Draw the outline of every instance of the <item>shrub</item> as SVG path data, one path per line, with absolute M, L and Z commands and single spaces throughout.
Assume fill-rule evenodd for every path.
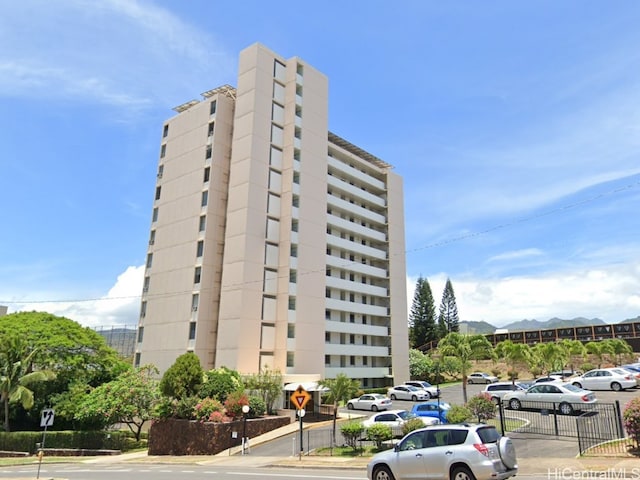
M 219 400 L 208 397 L 203 399 L 195 405 L 194 410 L 194 415 L 196 419 L 202 422 L 207 421 L 211 421 L 210 418 L 214 412 L 218 412 L 224 414 L 224 408 L 222 404 Z
M 595 366 L 594 364 L 589 362 L 585 362 L 580 367 L 583 372 L 587 372 L 596 368 L 596 364 Z
M 195 412 L 194 408 L 199 401 L 199 398 L 194 396 L 190 396 L 179 399 L 175 403 L 175 409 L 174 414 L 175 418 L 182 419 L 186 419 L 190 420 L 195 419 L 194 412 Z
M 257 396 L 253 395 L 249 397 L 249 401 L 250 411 L 248 415 L 253 418 L 254 417 L 258 417 L 263 416 L 266 412 L 267 408 L 265 402 L 261 397 Z
M 403 434 L 405 435 L 412 431 L 416 430 L 425 426 L 424 422 L 421 419 L 417 418 L 412 418 L 405 422 L 402 427 Z
M 228 395 L 224 405 L 225 406 L 227 415 L 232 418 L 243 418 L 242 406 L 249 405 L 249 397 L 242 391 L 236 391 Z
M 466 406 L 458 405 L 453 405 L 448 411 L 446 416 L 448 423 L 461 423 L 467 421 L 472 418 L 473 414 Z
M 498 368 L 494 368 L 490 370 L 492 374 L 493 375 L 499 379 L 501 378 L 502 370 Z
M 366 435 L 367 439 L 376 443 L 376 447 L 380 449 L 385 441 L 391 440 L 393 436 L 392 428 L 388 425 L 380 423 L 376 423 L 369 427 L 366 431 Z
M 518 379 L 519 374 L 518 371 L 514 370 L 510 370 L 507 372 L 507 376 L 510 381 L 514 381 Z
M 634 440 L 636 447 L 640 447 L 640 398 L 635 398 L 626 405 L 623 414 L 624 425 L 626 430 L 630 437 Z
M 341 426 L 341 432 L 345 440 L 346 444 L 355 450 L 357 449 L 357 442 L 365 429 L 361 422 L 357 422 L 349 422 Z
M 474 417 L 477 417 L 478 422 L 484 422 L 487 420 L 495 417 L 496 406 L 491 399 L 491 395 L 484 393 L 480 393 L 469 400 L 466 405 Z

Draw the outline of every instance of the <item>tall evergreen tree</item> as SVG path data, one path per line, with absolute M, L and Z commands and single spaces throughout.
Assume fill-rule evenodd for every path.
M 448 278 L 446 282 L 440 307 L 439 312 L 439 325 L 440 329 L 445 330 L 440 335 L 445 335 L 452 332 L 459 332 L 459 321 L 455 295 L 450 279 Z
M 419 277 L 417 281 L 409 318 L 410 332 L 410 344 L 411 348 L 418 348 L 432 341 L 436 341 L 440 338 L 437 334 L 436 319 L 436 314 L 433 296 L 428 280 Z

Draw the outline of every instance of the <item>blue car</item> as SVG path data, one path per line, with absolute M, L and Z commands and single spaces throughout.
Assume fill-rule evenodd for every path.
M 438 418 L 441 423 L 448 423 L 446 417 L 451 405 L 446 402 L 429 401 L 415 404 L 411 411 L 415 414 L 419 416 L 426 417 L 431 417 Z

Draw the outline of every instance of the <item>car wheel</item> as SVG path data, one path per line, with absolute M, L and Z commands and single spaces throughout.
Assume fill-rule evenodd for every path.
M 509 407 L 514 410 L 519 410 L 521 407 L 521 402 L 517 399 L 511 399 L 509 402 Z
M 411 399 L 414 403 L 415 402 L 417 401 L 417 397 L 416 395 L 412 395 Z
M 396 396 L 393 394 L 391 394 L 390 397 L 391 400 L 396 400 Z
M 582 388 L 582 387 L 581 383 L 577 382 L 573 382 L 572 385 L 578 388 Z
M 566 415 L 572 415 L 573 413 L 573 407 L 568 403 L 561 403 L 559 406 L 559 410 L 561 414 Z
M 473 380 L 472 379 L 468 379 L 467 382 L 468 385 L 473 384 Z
M 372 476 L 372 480 L 396 480 L 388 467 L 384 465 L 381 466 L 378 466 L 374 468 Z
M 476 479 L 472 472 L 468 468 L 464 467 L 456 467 L 452 472 L 450 476 L 450 480 L 476 480 Z
M 430 400 L 432 397 L 431 393 L 427 391 L 425 391 L 426 393 L 426 400 Z
M 500 403 L 500 398 L 495 396 L 491 398 L 491 400 L 495 405 L 499 405 Z
M 347 406 L 347 407 L 349 410 L 353 410 L 354 409 L 354 405 L 352 403 L 348 403 Z
M 613 382 L 611 385 L 611 388 L 612 390 L 617 392 L 622 390 L 622 388 L 621 384 L 617 382 Z
M 485 380 L 487 381 L 484 383 L 489 384 L 492 382 L 490 380 Z
M 377 412 L 378 410 L 378 409 L 377 405 L 373 405 L 372 404 L 371 409 L 373 412 Z
M 507 468 L 512 469 L 517 465 L 517 460 L 515 448 L 511 439 L 504 436 L 499 439 L 498 444 L 498 449 L 499 455 L 503 463 Z

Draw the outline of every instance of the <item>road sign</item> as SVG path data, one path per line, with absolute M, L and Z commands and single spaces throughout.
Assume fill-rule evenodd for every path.
M 295 406 L 299 410 L 303 409 L 304 407 L 311 398 L 311 396 L 301 385 L 291 394 L 290 399 Z
M 41 427 L 49 427 L 53 425 L 54 419 L 54 410 L 52 409 L 43 409 L 41 413 L 41 417 L 40 424 Z

